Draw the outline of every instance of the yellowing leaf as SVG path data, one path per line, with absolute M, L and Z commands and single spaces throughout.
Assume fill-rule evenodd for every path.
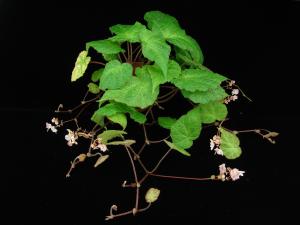
M 160 190 L 155 188 L 150 188 L 147 192 L 145 196 L 145 199 L 147 203 L 151 203 L 155 202 L 158 198 L 160 194 Z
M 72 82 L 75 81 L 84 75 L 84 74 L 91 59 L 91 57 L 87 56 L 88 52 L 86 51 L 82 51 L 78 56 L 76 61 L 75 66 L 72 72 L 71 79 Z

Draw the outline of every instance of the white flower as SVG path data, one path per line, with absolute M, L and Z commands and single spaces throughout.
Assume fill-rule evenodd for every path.
M 227 171 L 225 164 L 224 163 L 220 165 L 219 164 L 219 169 L 220 175 L 222 175 L 226 174 L 226 169 Z
M 215 148 L 215 153 L 219 155 L 222 155 L 223 157 L 223 153 L 222 149 L 218 148 Z
M 239 89 L 233 89 L 232 91 L 232 95 L 238 95 L 239 93 Z
M 232 168 L 229 172 L 230 177 L 233 181 L 238 180 L 240 176 L 244 176 L 242 175 L 246 172 L 245 171 L 241 171 L 235 168 L 233 170 Z
M 71 147 L 73 144 L 77 144 L 75 145 L 79 144 L 75 141 L 79 138 L 78 137 L 77 133 L 74 132 L 68 129 L 67 128 L 68 133 L 69 134 L 65 135 L 65 139 L 68 141 L 67 145 Z
M 215 146 L 215 144 L 213 140 L 214 139 L 210 139 L 210 149 L 213 150 Z
M 47 131 L 51 130 L 53 133 L 57 133 L 57 131 L 56 127 L 51 124 L 46 122 L 46 127 Z
M 53 123 L 56 125 L 59 125 L 59 121 L 58 118 L 53 117 L 51 121 Z
M 108 150 L 106 145 L 102 143 L 101 142 L 101 138 L 97 138 L 91 145 L 91 148 L 94 149 L 99 149 L 103 152 L 107 151 Z

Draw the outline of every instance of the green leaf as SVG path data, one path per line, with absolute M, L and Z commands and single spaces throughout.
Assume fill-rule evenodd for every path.
M 193 141 L 199 137 L 202 128 L 201 119 L 200 107 L 198 106 L 197 106 L 186 114 L 182 116 L 172 125 L 171 130 L 171 137 L 174 144 L 178 147 L 184 149 L 190 148 L 193 144 Z
M 177 33 L 179 34 L 175 37 L 171 39 L 168 39 L 169 42 L 178 47 L 189 52 L 192 58 L 195 63 L 202 64 L 204 60 L 204 57 L 201 49 L 198 43 L 190 36 L 183 33 Z
M 209 89 L 213 89 L 217 87 L 221 84 L 221 82 L 227 79 L 227 78 L 223 76 L 216 73 L 214 73 L 210 71 L 198 69 L 187 69 L 183 70 L 182 74 L 179 78 L 174 80 L 174 83 L 178 88 L 193 92 L 196 91 L 208 91 Z
M 180 26 L 177 20 L 173 17 L 167 14 L 163 13 L 159 11 L 150 11 L 145 14 L 144 18 L 148 23 L 148 27 L 153 31 L 162 35 L 165 40 L 174 45 L 184 50 L 188 50 L 191 55 L 193 60 L 197 63 L 203 64 L 203 55 L 200 47 L 196 41 L 192 37 L 188 36 L 185 32 Z
M 116 123 L 117 123 L 122 126 L 122 127 L 124 131 L 127 125 L 127 118 L 125 114 L 121 113 L 118 113 L 111 116 L 106 117 L 113 122 Z
M 220 121 L 225 119 L 228 113 L 227 108 L 225 105 L 219 102 L 209 102 L 211 103 L 203 104 L 200 107 L 201 119 L 203 123 L 212 123 L 218 120 Z
M 129 113 L 130 117 L 135 121 L 142 124 L 146 122 L 146 116 L 143 114 L 139 112 L 138 112 L 133 108 L 121 103 L 113 102 L 111 103 L 104 105 L 106 106 L 101 107 L 96 111 L 92 117 L 92 120 L 97 123 L 100 125 L 103 123 L 101 123 L 99 124 L 98 121 L 102 122 L 105 116 L 110 117 L 120 113 Z
M 171 127 L 176 121 L 176 119 L 169 117 L 158 117 L 158 124 L 162 127 L 166 129 L 171 129 Z
M 107 144 L 108 141 L 115 138 L 119 137 L 123 137 L 124 134 L 128 134 L 124 131 L 120 130 L 108 130 L 104 131 L 96 137 L 101 139 L 101 143 L 106 144 Z
M 166 140 L 163 141 L 170 147 L 170 148 L 179 152 L 183 154 L 183 155 L 190 156 L 191 156 L 190 153 L 189 153 L 185 150 L 182 148 L 178 147 L 173 143 L 170 142 Z
M 206 91 L 196 91 L 192 92 L 182 89 L 181 91 L 184 97 L 189 99 L 193 101 L 194 103 L 198 103 L 205 104 L 214 101 L 218 101 L 223 99 L 228 96 L 224 89 L 219 86 L 213 89 L 210 89 Z
M 118 89 L 124 86 L 130 79 L 131 78 L 133 69 L 131 64 L 127 63 L 121 63 L 117 60 L 113 60 L 109 62 L 108 62 L 105 67 L 102 75 L 100 79 L 100 89 L 104 90 L 109 89 Z
M 97 87 L 99 86 L 94 83 L 89 83 L 88 86 L 89 92 L 93 93 L 94 94 L 98 94 L 100 91 L 99 87 Z
M 133 25 L 124 25 L 118 24 L 111 27 L 110 26 L 110 31 L 115 34 L 117 35 L 115 36 L 113 36 L 110 40 L 122 43 L 123 42 L 127 41 L 133 43 L 140 42 L 140 39 L 139 34 L 144 30 L 146 30 L 146 27 L 140 23 L 138 22 L 137 22 Z
M 222 149 L 224 156 L 228 159 L 235 159 L 239 157 L 241 155 L 242 151 L 241 151 L 239 138 L 233 133 L 228 131 L 223 128 L 220 128 L 221 136 L 221 141 L 220 148 Z
M 129 146 L 136 143 L 136 141 L 134 140 L 127 139 L 129 140 L 119 141 L 115 141 L 107 143 L 106 145 L 120 145 Z
M 116 54 L 124 51 L 120 46 L 118 43 L 113 42 L 109 40 L 96 40 L 98 41 L 93 41 L 86 43 L 86 51 L 87 49 L 87 52 L 90 47 L 94 48 L 97 52 L 104 54 Z
M 140 34 L 141 43 L 142 47 L 142 52 L 144 56 L 150 60 L 155 62 L 159 67 L 162 71 L 166 77 L 167 73 L 169 57 L 171 50 L 170 46 L 166 43 L 164 39 L 158 34 L 148 30 L 143 30 Z
M 103 73 L 104 68 L 100 68 L 102 69 L 99 69 L 93 72 L 91 78 L 92 81 L 95 82 L 99 81 Z
M 72 72 L 71 79 L 72 82 L 75 81 L 84 75 L 84 74 L 91 59 L 91 57 L 87 56 L 88 52 L 86 51 L 81 51 L 77 58 L 75 65 L 75 66 Z
M 126 105 L 134 107 L 145 108 L 153 104 L 157 98 L 157 97 L 159 93 L 159 89 L 157 88 L 153 90 L 153 86 L 152 82 L 151 77 L 147 76 L 147 74 L 141 74 L 138 76 L 133 77 L 129 81 L 126 86 L 121 89 L 115 90 L 107 90 L 100 100 L 100 102 L 103 102 L 108 100 L 112 100 L 117 102 L 126 104 Z

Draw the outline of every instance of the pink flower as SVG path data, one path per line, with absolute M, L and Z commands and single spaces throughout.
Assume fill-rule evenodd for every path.
M 246 172 L 245 171 L 241 171 L 235 168 L 234 169 L 230 169 L 229 172 L 230 177 L 233 181 L 238 180 L 240 176 L 244 176 L 242 175 Z
M 223 152 L 222 149 L 218 148 L 216 148 L 214 149 L 216 154 L 221 155 L 223 156 Z

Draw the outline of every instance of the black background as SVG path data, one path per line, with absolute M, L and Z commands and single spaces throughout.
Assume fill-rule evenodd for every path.
M 70 83 L 70 75 L 77 55 L 87 41 L 106 38 L 110 35 L 108 27 L 117 23 L 128 24 L 143 20 L 144 13 L 151 10 L 160 10 L 175 16 L 185 30 L 199 42 L 205 56 L 205 65 L 215 71 L 234 79 L 255 102 L 250 103 L 243 99 L 231 105 L 232 121 L 227 124 L 230 128 L 241 129 L 262 127 L 280 132 L 275 146 L 252 134 L 241 135 L 243 154 L 239 160 L 225 162 L 229 165 L 246 170 L 246 177 L 235 183 L 188 182 L 152 179 L 145 183 L 145 188 L 152 186 L 160 188 L 162 192 L 159 201 L 148 211 L 135 217 L 131 216 L 107 223 L 126 224 L 159 224 L 163 223 L 204 224 L 230 223 L 235 224 L 251 224 L 255 223 L 282 224 L 296 217 L 298 190 L 298 147 L 297 128 L 299 123 L 298 70 L 300 46 L 298 33 L 299 27 L 300 4 L 296 1 L 284 4 L 216 3 L 206 4 L 194 1 L 100 1 L 96 2 L 86 1 L 76 2 L 44 1 L 35 2 L 6 0 L 0 2 L 0 63 L 1 101 L 0 105 L 1 121 L 1 171 L 2 201 L 3 224 L 103 224 L 110 205 L 117 204 L 121 211 L 133 205 L 134 191 L 120 188 L 122 181 L 131 179 L 130 168 L 124 151 L 111 152 L 111 159 L 99 169 L 92 169 L 92 162 L 77 169 L 69 180 L 64 177 L 70 161 L 76 154 L 75 150 L 68 150 L 62 135 L 47 134 L 44 127 L 53 115 L 53 111 L 60 102 L 70 107 L 76 104 L 85 93 L 83 82 Z M 193 157 L 188 159 L 174 153 L 162 164 L 161 171 L 167 174 L 202 176 L 217 172 L 217 166 L 224 160 L 209 153 L 206 141 L 191 150 Z M 169 106 L 173 111 L 183 106 L 182 100 L 178 99 Z M 131 132 L 141 132 L 133 128 Z M 158 155 L 163 153 L 156 149 Z

